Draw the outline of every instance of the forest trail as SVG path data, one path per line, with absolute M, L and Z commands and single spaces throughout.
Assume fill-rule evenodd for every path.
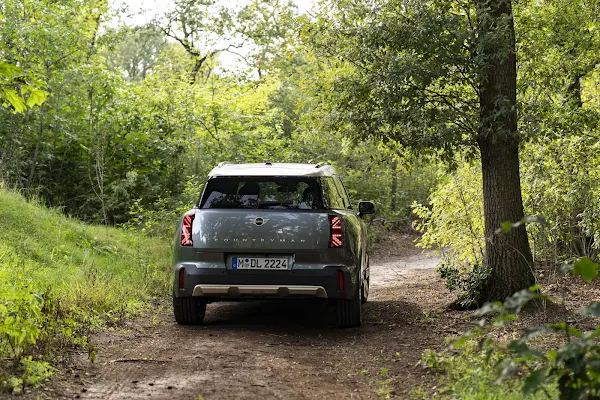
M 383 251 L 376 251 L 371 255 L 372 277 L 371 299 L 364 307 L 363 327 L 353 329 L 336 329 L 326 326 L 327 308 L 304 302 L 270 302 L 224 303 L 208 305 L 205 326 L 185 327 L 175 324 L 168 302 L 153 316 L 127 323 L 123 329 L 98 334 L 94 339 L 98 352 L 96 363 L 91 365 L 84 353 L 72 355 L 66 375 L 48 385 L 45 393 L 51 398 L 118 399 L 340 399 L 407 398 L 411 390 L 421 386 L 431 389 L 435 384 L 435 376 L 417 363 L 426 348 L 442 348 L 444 337 L 458 332 L 464 322 L 460 315 L 445 308 L 451 298 L 434 269 L 439 261 L 435 256 L 415 248 L 409 235 L 396 235 Z

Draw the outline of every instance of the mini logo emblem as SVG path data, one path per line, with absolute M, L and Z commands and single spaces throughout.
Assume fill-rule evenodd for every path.
M 252 219 L 251 220 L 255 225 L 260 226 L 264 225 L 265 223 L 269 221 L 269 219 L 266 219 L 259 217 L 258 218 Z

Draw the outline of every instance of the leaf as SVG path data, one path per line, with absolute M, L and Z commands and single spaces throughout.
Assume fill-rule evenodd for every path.
M 459 348 L 464 347 L 467 342 L 471 337 L 471 332 L 468 332 L 466 333 L 453 342 L 452 341 L 451 347 L 454 348 Z
M 2 76 L 8 79 L 10 79 L 17 75 L 22 74 L 22 72 L 21 68 L 12 64 L 10 64 L 1 60 L 0 61 L 0 76 Z
M 524 341 L 520 340 L 514 340 L 509 344 L 508 348 L 512 351 L 520 355 L 520 356 L 531 357 L 542 359 L 545 359 L 544 354 L 536 350 L 530 348 Z
M 556 333 L 558 329 L 554 329 L 548 326 L 539 326 L 537 327 L 527 328 L 524 333 L 518 340 L 522 342 L 524 342 L 538 335 L 545 333 Z
M 585 341 L 588 340 L 594 339 L 600 336 L 600 327 L 596 327 L 596 329 L 592 331 L 588 331 L 584 332 L 581 336 L 581 339 Z
M 43 104 L 46 101 L 48 94 L 46 91 L 38 89 L 30 89 L 30 94 L 27 100 L 26 105 L 31 108 L 32 107 Z
M 492 339 L 488 338 L 489 337 L 485 337 L 481 339 L 480 340 L 478 343 L 478 347 L 481 351 L 482 350 L 489 347 L 493 342 Z
M 538 293 L 539 287 L 537 284 L 527 289 L 524 289 L 520 291 L 515 293 L 507 298 L 504 303 L 504 307 L 510 312 L 515 314 L 519 313 L 523 306 L 533 299 L 543 297 Z
M 14 89 L 6 88 L 0 90 L 0 95 L 14 108 L 15 112 L 19 113 L 25 111 L 26 106 L 23 100 L 17 93 Z
M 522 387 L 522 392 L 526 395 L 533 394 L 538 391 L 545 381 L 548 371 L 549 367 L 542 367 L 532 372 L 524 381 Z
M 587 257 L 583 257 L 578 260 L 574 265 L 573 273 L 576 275 L 581 275 L 586 282 L 589 283 L 598 275 L 598 264 L 594 263 Z
M 495 382 L 496 384 L 500 384 L 513 376 L 517 371 L 518 367 L 514 360 L 510 359 L 511 360 L 506 360 L 499 364 L 500 372 L 498 377 Z
M 495 233 L 498 234 L 502 232 L 507 233 L 514 228 L 517 228 L 522 225 L 528 223 L 537 223 L 541 225 L 545 225 L 547 220 L 542 216 L 527 216 L 519 221 L 512 223 L 510 221 L 506 221 L 502 223 L 500 228 L 495 230 Z
M 486 316 L 492 314 L 497 314 L 502 312 L 503 308 L 502 303 L 498 302 L 495 302 L 491 303 L 486 303 L 481 307 L 474 312 L 473 315 L 475 317 L 479 317 Z
M 547 328 L 554 331 L 555 332 L 563 332 L 581 339 L 582 335 L 582 334 L 579 330 L 574 327 L 569 325 L 567 322 L 562 321 L 560 322 L 546 325 Z M 572 344 L 576 342 L 571 342 L 564 347 L 561 349 L 565 349 L 569 344 Z
M 505 233 L 508 233 L 512 228 L 512 223 L 510 221 L 506 221 L 502 223 L 501 228 Z
M 595 302 L 585 307 L 579 308 L 577 312 L 583 315 L 596 317 L 600 319 L 600 302 Z
M 600 373 L 600 360 L 592 360 L 588 362 L 588 366 L 594 371 L 598 373 Z
M 574 265 L 571 263 L 565 263 L 561 265 L 560 269 L 563 274 L 572 274 L 574 269 Z

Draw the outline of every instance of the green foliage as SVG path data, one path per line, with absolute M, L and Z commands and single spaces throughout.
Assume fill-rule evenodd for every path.
M 37 385 L 53 371 L 46 362 L 52 360 L 53 354 L 69 344 L 81 345 L 88 348 L 92 359 L 95 351 L 88 338 L 91 330 L 138 314 L 149 307 L 150 301 L 168 291 L 170 279 L 169 263 L 170 243 L 156 239 L 143 238 L 138 234 L 131 234 L 112 228 L 87 226 L 31 202 L 27 203 L 19 195 L 0 189 L 0 371 L 12 371 L 0 376 L 1 386 L 7 390 L 20 391 L 24 385 Z
M 460 269 L 448 264 L 442 262 L 438 270 L 442 279 L 446 280 L 446 288 L 457 295 L 457 303 L 464 308 L 470 308 L 477 305 L 481 297 L 481 292 L 484 284 L 490 276 L 490 268 L 481 266 L 476 264 L 467 269 Z
M 477 326 L 466 333 L 452 344 L 456 348 L 461 348 L 472 339 L 479 339 L 480 346 L 488 355 L 495 354 L 499 359 L 494 364 L 496 368 L 496 383 L 502 383 L 520 376 L 522 380 L 521 390 L 524 395 L 533 395 L 539 392 L 548 395 L 556 387 L 561 399 L 585 399 L 597 397 L 600 393 L 600 347 L 596 339 L 600 334 L 600 328 L 584 332 L 565 322 L 552 323 L 526 329 L 519 338 L 509 341 L 507 345 L 494 347 L 493 332 L 495 328 L 505 326 L 517 318 L 517 314 L 532 300 L 548 299 L 540 293 L 540 286 L 535 286 L 516 293 L 502 302 L 488 303 L 475 312 L 474 316 L 480 319 Z M 581 258 L 564 268 L 590 282 L 597 276 L 599 265 L 586 258 Z M 541 348 L 532 347 L 535 337 L 552 335 L 564 338 L 559 347 Z M 596 317 L 600 316 L 599 302 L 595 302 L 578 310 L 581 314 Z M 468 348 L 464 353 L 469 357 Z
M 542 145 L 530 142 L 524 146 L 523 178 L 525 213 L 532 215 L 520 221 L 506 221 L 496 229 L 495 235 L 499 235 L 525 223 L 529 223 L 529 237 L 533 247 L 535 261 L 557 265 L 574 257 L 586 256 L 592 259 L 596 257 L 598 243 L 595 239 L 600 225 L 600 215 L 595 211 L 599 190 L 595 179 L 590 178 L 594 173 L 594 159 L 585 155 L 587 139 L 564 138 Z M 479 269 L 473 274 L 474 266 L 482 265 L 484 245 L 483 222 L 483 205 L 481 193 L 481 173 L 479 168 L 465 164 L 445 176 L 429 198 L 429 207 L 413 204 L 413 211 L 418 218 L 414 223 L 415 228 L 424 234 L 417 245 L 426 248 L 436 248 L 441 252 L 444 266 L 441 271 L 452 291 L 457 290 L 460 304 L 467 306 L 478 296 L 478 289 L 471 292 L 467 288 L 479 288 L 477 277 L 483 270 Z
M 465 271 L 473 265 L 482 265 L 485 246 L 484 241 L 483 206 L 481 184 L 481 168 L 473 165 L 465 164 L 452 173 L 445 176 L 429 198 L 429 208 L 417 203 L 413 204 L 413 211 L 418 218 L 414 223 L 415 229 L 423 233 L 417 245 L 424 248 L 438 248 L 442 253 L 446 265 Z
M 589 283 L 598 276 L 598 264 L 592 262 L 587 256 L 578 260 L 573 266 L 573 274 L 582 276 L 585 281 Z
M 318 93 L 323 97 L 322 106 L 331 111 L 327 120 L 332 128 L 360 138 L 375 137 L 394 141 L 403 146 L 410 146 L 422 151 L 428 148 L 442 149 L 446 156 L 462 145 L 472 145 L 478 118 L 478 88 L 476 72 L 483 59 L 474 55 L 475 42 L 474 8 L 472 3 L 461 4 L 451 1 L 434 1 L 390 0 L 377 2 L 344 0 L 325 4 L 314 22 L 305 21 L 301 32 L 304 39 L 323 57 L 330 60 L 334 71 L 324 71 L 329 78 L 326 87 Z
M 170 237 L 173 216 L 196 202 L 204 176 L 216 163 L 226 160 L 240 162 L 286 161 L 315 162 L 328 160 L 347 174 L 346 183 L 355 200 L 376 200 L 386 226 L 404 226 L 410 217 L 409 204 L 414 200 L 426 205 L 428 193 L 437 180 L 437 165 L 431 161 L 376 140 L 352 141 L 329 129 L 315 94 L 319 92 L 320 60 L 294 40 L 295 9 L 287 1 L 275 0 L 251 2 L 241 7 L 226 7 L 216 1 L 176 2 L 174 10 L 143 27 L 126 27 L 113 22 L 105 1 L 23 2 L 5 1 L 0 26 L 0 50 L 9 64 L 44 82 L 50 95 L 42 106 L 16 114 L 0 108 L 0 181 L 28 196 L 37 197 L 79 219 L 111 225 L 129 223 Z M 226 48 L 234 52 L 242 41 L 253 44 L 247 53 L 240 50 L 241 60 L 260 76 L 243 68 L 228 72 L 217 67 L 218 55 Z M 33 94 L 26 98 L 39 103 Z
M 19 280 L 17 285 L 5 286 L 1 286 L 0 297 L 2 301 L 0 308 L 0 342 L 8 344 L 4 352 L 8 351 L 8 355 L 17 362 L 20 360 L 24 350 L 28 347 L 35 344 L 42 334 L 43 327 L 47 321 L 42 314 L 43 298 L 33 292 L 31 282 L 20 274 L 16 276 Z
M 38 88 L 42 83 L 37 80 L 33 80 L 18 66 L 0 60 L 0 99 L 3 107 L 12 107 L 13 110 L 18 113 L 25 111 L 26 109 L 41 105 L 46 100 L 48 93 Z
M 597 177 L 598 159 L 593 154 L 597 140 L 590 137 L 567 134 L 541 142 L 537 141 L 525 146 L 523 172 L 524 201 L 528 212 L 544 215 L 547 223 L 544 227 L 540 226 L 534 228 L 531 232 L 537 258 L 541 261 L 559 262 L 574 256 L 593 256 L 597 253 L 598 243 L 595 239 L 600 225 L 600 216 L 596 211 L 600 205 L 598 201 L 600 190 Z M 564 128 L 568 132 L 574 130 L 574 126 L 569 125 Z
M 31 356 L 20 358 L 20 365 L 17 370 L 20 372 L 20 376 L 0 373 L 0 388 L 6 389 L 14 394 L 23 393 L 27 386 L 37 388 L 53 374 L 54 369 L 47 361 L 35 360 Z
M 500 400 L 509 399 L 513 400 L 530 399 L 548 399 L 543 393 L 533 394 L 523 394 L 520 389 L 520 379 L 514 375 L 501 383 L 497 382 L 497 371 L 494 366 L 504 361 L 505 357 L 502 352 L 482 350 L 475 341 L 468 341 L 460 351 L 450 350 L 437 352 L 430 350 L 425 351 L 421 360 L 421 365 L 443 373 L 436 386 L 435 392 L 421 388 L 414 393 L 414 397 L 426 399 Z
M 153 69 L 167 45 L 162 32 L 152 25 L 137 27 L 123 27 L 119 33 L 122 38 L 118 44 L 116 51 L 107 51 L 106 54 L 108 64 L 118 70 L 124 70 L 129 80 L 143 80 Z
M 450 174 L 446 174 L 429 197 L 429 207 L 413 202 L 413 212 L 418 218 L 412 223 L 416 230 L 423 233 L 416 246 L 427 248 L 435 248 L 442 254 L 442 260 L 439 271 L 449 290 L 457 295 L 458 305 L 468 308 L 478 304 L 483 286 L 490 274 L 490 267 L 483 266 L 485 245 L 484 240 L 483 207 L 480 184 L 475 184 L 481 181 L 481 168 L 469 164 L 465 164 Z

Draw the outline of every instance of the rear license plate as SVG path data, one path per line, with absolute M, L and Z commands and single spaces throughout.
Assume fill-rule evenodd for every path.
M 236 270 L 243 269 L 268 270 L 285 270 L 289 269 L 289 258 L 276 258 L 268 257 L 270 258 L 258 257 L 232 257 L 232 269 Z

